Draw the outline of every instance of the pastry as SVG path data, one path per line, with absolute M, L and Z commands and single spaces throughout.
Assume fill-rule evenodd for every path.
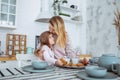
M 66 63 L 68 62 L 64 60 L 66 59 L 62 58 L 60 60 L 63 64 L 64 65 L 68 64 Z

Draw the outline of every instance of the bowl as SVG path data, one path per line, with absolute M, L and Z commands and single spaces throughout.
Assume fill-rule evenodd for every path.
M 100 66 L 93 65 L 89 65 L 85 67 L 85 70 L 90 70 L 88 69 L 92 70 L 90 69 L 95 69 L 99 67 Z
M 48 63 L 44 61 L 32 61 L 32 67 L 35 69 L 44 69 L 48 67 Z
M 96 66 L 86 66 L 85 68 L 85 72 L 89 75 L 87 76 L 95 77 L 99 77 L 97 78 L 104 77 L 105 77 L 107 73 L 107 69 L 102 67 Z

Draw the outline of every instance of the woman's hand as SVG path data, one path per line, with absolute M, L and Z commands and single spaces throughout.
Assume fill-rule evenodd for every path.
M 63 64 L 59 58 L 55 63 L 55 65 L 62 66 L 63 66 Z

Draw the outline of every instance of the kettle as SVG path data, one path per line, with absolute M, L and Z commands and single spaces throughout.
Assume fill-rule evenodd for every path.
M 29 54 L 33 54 L 34 48 L 30 47 L 27 47 L 26 53 Z
M 111 65 L 114 64 L 119 63 L 120 61 L 120 59 L 117 57 L 111 54 L 104 54 L 99 58 L 98 63 L 99 66 L 107 68 L 109 70 L 111 70 Z

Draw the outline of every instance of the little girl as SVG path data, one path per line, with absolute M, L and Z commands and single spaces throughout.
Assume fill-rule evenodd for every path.
M 55 65 L 62 66 L 62 61 L 61 63 L 60 59 L 55 59 L 55 56 L 52 50 L 54 50 L 52 48 L 54 44 L 54 39 L 52 35 L 53 34 L 48 31 L 43 32 L 40 36 L 40 45 L 39 50 L 38 48 L 35 52 L 35 56 L 36 54 L 40 59 L 45 61 L 50 65 Z M 42 51 L 44 52 L 39 52 Z

